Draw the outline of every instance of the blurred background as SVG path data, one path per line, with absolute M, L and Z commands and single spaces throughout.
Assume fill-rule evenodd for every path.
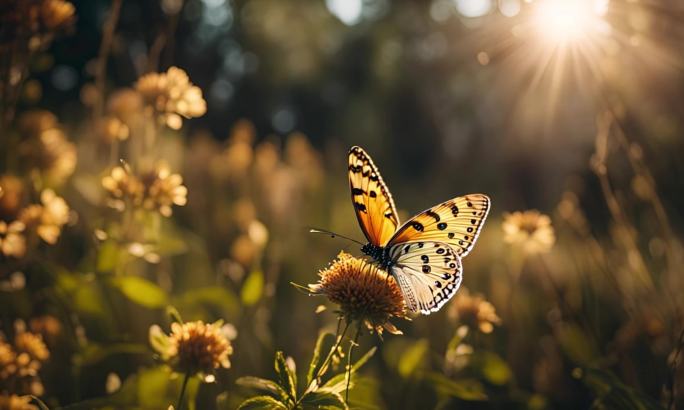
M 372 156 L 394 196 L 402 221 L 428 207 L 459 195 L 480 192 L 492 197 L 492 210 L 476 247 L 464 261 L 464 288 L 437 314 L 394 323 L 405 335 L 363 335 L 360 351 L 379 346 L 351 394 L 352 408 L 678 408 L 684 406 L 682 237 L 684 200 L 684 51 L 684 5 L 667 0 L 313 0 L 145 0 L 26 0 L 0 4 L 0 111 L 0 309 L 6 363 L 16 363 L 21 351 L 19 335 L 38 335 L 48 355 L 35 354 L 26 373 L 0 374 L 0 394 L 35 395 L 53 407 L 83 402 L 68 408 L 166 408 L 177 398 L 181 381 L 156 359 L 147 332 L 155 323 L 169 332 L 168 306 L 173 306 L 184 320 L 225 321 L 234 350 L 231 368 L 218 371 L 212 383 L 194 383 L 190 403 L 200 409 L 235 408 L 251 393 L 234 382 L 245 375 L 273 378 L 274 351 L 283 350 L 304 373 L 320 330 L 335 331 L 335 309 L 314 313 L 326 300 L 305 295 L 289 283 L 311 284 L 341 249 L 360 256 L 357 244 L 308 234 L 309 227 L 320 227 L 362 240 L 348 192 L 347 149 L 359 144 Z

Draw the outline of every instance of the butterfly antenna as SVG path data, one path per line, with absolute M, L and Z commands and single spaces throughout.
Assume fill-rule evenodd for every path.
M 311 233 L 323 234 L 328 235 L 332 238 L 339 237 L 356 243 L 363 246 L 364 244 L 354 239 L 336 233 L 328 230 L 313 228 L 312 228 L 308 231 Z

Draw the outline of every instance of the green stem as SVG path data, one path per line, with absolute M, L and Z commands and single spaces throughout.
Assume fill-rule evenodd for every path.
M 353 340 L 350 344 L 348 356 L 348 361 L 346 373 L 347 373 L 346 381 L 345 398 L 345 402 L 349 405 L 349 389 L 352 373 L 352 358 L 353 348 L 358 345 L 358 339 L 361 332 L 361 322 L 360 320 L 357 329 L 357 331 Z
M 189 371 L 185 373 L 180 393 L 175 410 L 182 410 L 182 407 L 186 389 L 190 377 L 190 373 Z
M 336 334 L 336 341 L 327 356 L 320 368 L 319 368 L 310 384 L 295 405 L 295 407 L 299 404 L 304 396 L 314 390 L 315 386 L 317 386 L 319 380 L 323 375 L 327 369 L 327 367 L 334 354 L 340 346 L 343 339 L 348 329 L 350 323 L 346 321 L 344 328 L 340 334 L 340 326 L 342 318 L 339 319 Z

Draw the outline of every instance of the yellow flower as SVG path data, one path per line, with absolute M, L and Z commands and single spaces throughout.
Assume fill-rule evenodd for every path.
M 402 333 L 388 321 L 393 317 L 407 318 L 407 312 L 403 296 L 395 280 L 384 271 L 362 259 L 354 257 L 344 252 L 340 252 L 337 258 L 331 263 L 329 267 L 319 272 L 320 280 L 315 284 L 310 284 L 307 289 L 314 295 L 325 295 L 330 301 L 339 306 L 340 313 L 349 322 L 356 320 L 363 322 L 370 330 L 374 330 L 381 334 L 383 329 L 394 334 Z
M 22 330 L 17 332 L 14 343 L 16 351 L 20 353 L 25 353 L 29 355 L 31 359 L 43 362 L 49 358 L 50 354 L 40 334 L 36 334 L 25 330 Z
M 68 222 L 69 216 L 69 208 L 64 199 L 58 196 L 51 189 L 46 189 L 41 194 L 41 205 L 31 205 L 21 211 L 20 220 L 30 229 L 34 229 L 40 238 L 49 244 L 55 244 L 60 236 L 62 227 Z
M 505 214 L 502 226 L 504 233 L 504 241 L 513 245 L 520 246 L 527 253 L 532 254 L 548 252 L 555 243 L 555 233 L 549 216 L 542 214 L 536 210 L 529 210 L 522 212 L 515 212 L 511 214 Z
M 451 303 L 448 313 L 449 317 L 457 321 L 461 324 L 473 329 L 477 328 L 483 333 L 491 333 L 496 325 L 500 324 L 501 320 L 497 315 L 494 306 L 479 295 L 471 296 L 467 288 L 462 288 L 456 295 L 453 303 Z
M 182 184 L 183 180 L 180 174 L 172 174 L 169 168 L 164 164 L 158 164 L 154 171 L 143 175 L 142 180 L 147 189 L 145 195 L 143 202 L 143 208 L 150 210 L 155 210 L 160 212 L 163 216 L 168 217 L 172 215 L 172 205 L 184 206 L 187 202 L 187 188 Z
M 14 394 L 10 395 L 6 395 L 2 394 L 0 397 L 0 410 L 40 410 L 37 406 L 31 404 L 31 397 L 27 396 L 18 396 Z
M 124 167 L 118 166 L 113 168 L 109 175 L 102 178 L 102 185 L 108 193 L 107 205 L 119 211 L 123 211 L 127 204 L 137 206 L 141 204 L 144 192 L 144 188 L 141 182 Z
M 203 373 L 210 373 L 218 368 L 230 368 L 229 356 L 234 352 L 232 346 L 225 332 L 221 321 L 209 324 L 199 321 L 182 323 L 175 323 L 171 324 L 171 334 L 166 336 L 158 326 L 151 326 L 150 331 L 150 342 L 162 359 L 180 372 L 192 374 Z
M 135 86 L 136 90 L 142 95 L 145 103 L 157 113 L 161 122 L 173 129 L 179 129 L 182 125 L 182 117 L 189 118 L 202 116 L 206 111 L 206 103 L 202 96 L 201 89 L 191 83 L 185 71 L 176 67 L 172 67 L 165 73 L 150 73 L 139 78 Z
M 23 257 L 26 251 L 26 241 L 24 235 L 25 224 L 20 221 L 15 221 L 8 223 L 0 220 L 0 252 L 6 256 L 9 256 L 19 258 Z
M 16 354 L 12 346 L 4 341 L 0 339 L 0 382 L 4 381 L 10 377 L 15 373 L 17 369 L 15 364 Z

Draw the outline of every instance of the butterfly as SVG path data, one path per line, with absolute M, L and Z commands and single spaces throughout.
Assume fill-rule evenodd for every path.
M 368 242 L 361 248 L 362 252 L 372 258 L 375 263 L 393 276 L 400 287 L 408 308 L 426 315 L 439 310 L 457 291 L 462 281 L 462 260 L 473 248 L 490 209 L 490 199 L 484 194 L 471 194 L 454 198 L 421 212 L 401 225 L 392 196 L 370 156 L 361 147 L 355 146 L 350 149 L 348 173 L 352 200 L 359 224 Z

